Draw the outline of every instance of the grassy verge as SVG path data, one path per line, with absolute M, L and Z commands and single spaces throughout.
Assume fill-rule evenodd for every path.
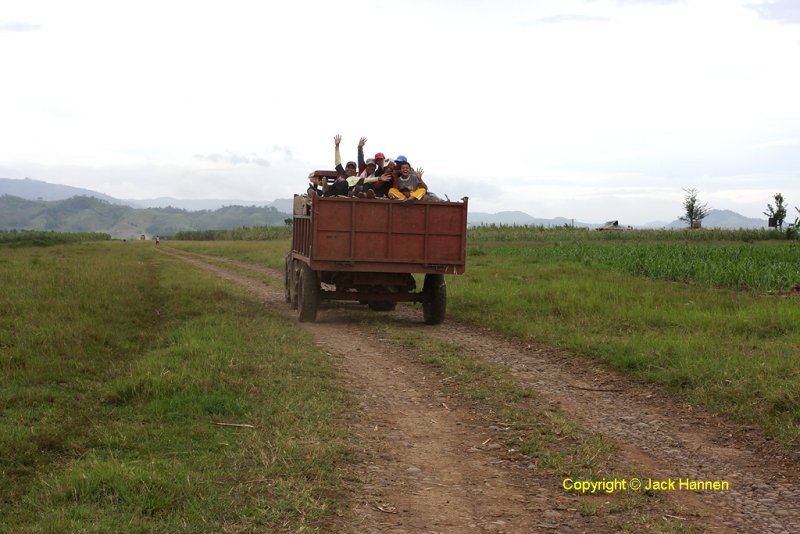
M 0 371 L 3 375 L 0 396 L 0 531 L 11 532 L 145 531 L 293 531 L 318 529 L 339 506 L 342 488 L 336 470 L 349 457 L 340 422 L 349 400 L 336 384 L 331 363 L 284 318 L 270 313 L 254 299 L 231 290 L 228 285 L 154 252 L 154 248 L 127 242 L 12 250 L 2 257 L 0 307 L 11 312 L 0 316 Z

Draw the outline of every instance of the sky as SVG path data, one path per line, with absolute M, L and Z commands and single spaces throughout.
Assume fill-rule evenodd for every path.
M 342 134 L 342 159 L 355 159 L 358 139 L 366 136 L 366 158 L 381 150 L 389 157 L 404 154 L 415 168 L 423 168 L 430 190 L 454 200 L 468 195 L 471 212 L 522 211 L 542 219 L 560 216 L 595 223 L 614 219 L 625 225 L 674 220 L 681 215 L 685 189 L 693 188 L 710 208 L 733 210 L 750 217 L 760 217 L 777 191 L 785 196 L 793 219 L 800 202 L 800 0 L 465 0 L 211 1 L 151 0 L 84 1 L 0 0 L 0 177 L 34 179 L 92 189 L 124 200 L 160 197 L 273 200 L 305 191 L 309 171 L 333 168 L 333 135 Z

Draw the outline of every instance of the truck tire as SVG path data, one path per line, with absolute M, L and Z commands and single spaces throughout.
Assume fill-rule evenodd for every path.
M 297 302 L 298 302 L 298 318 L 300 322 L 314 322 L 316 318 L 319 299 L 319 292 L 320 286 L 316 272 L 311 269 L 307 264 L 301 263 L 299 271 L 299 278 Z
M 391 301 L 368 301 L 368 306 L 371 310 L 381 312 L 392 311 L 396 309 L 398 303 Z
M 290 304 L 292 300 L 291 289 L 291 285 L 292 283 L 291 278 L 291 274 L 292 260 L 290 255 L 287 255 L 285 261 L 285 302 Z
M 429 325 L 436 325 L 441 323 L 445 320 L 446 306 L 446 282 L 443 274 L 426 274 L 424 279 L 423 292 L 426 298 L 422 305 L 423 311 L 424 322 Z

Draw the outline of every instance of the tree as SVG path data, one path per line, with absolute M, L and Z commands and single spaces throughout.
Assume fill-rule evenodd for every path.
M 796 217 L 794 222 L 787 225 L 787 238 L 792 239 L 797 239 L 800 234 L 800 217 Z M 795 206 L 795 210 L 800 214 L 800 208 L 796 207 Z
M 710 209 L 706 203 L 700 203 L 697 197 L 698 193 L 695 189 L 691 188 L 692 189 L 684 189 L 686 196 L 683 205 L 685 215 L 679 217 L 679 219 L 688 223 L 690 228 L 696 228 L 700 226 L 700 222 L 707 216 Z
M 775 207 L 768 203 L 768 211 L 762 212 L 771 219 L 774 219 L 775 226 L 780 232 L 787 215 L 787 208 L 784 203 L 784 199 L 781 193 L 777 193 L 774 195 Z

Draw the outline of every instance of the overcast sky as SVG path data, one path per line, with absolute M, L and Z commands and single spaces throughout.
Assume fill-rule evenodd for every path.
M 0 0 L 0 177 L 36 179 L 94 189 L 119 198 L 230 198 L 269 200 L 304 191 L 308 171 L 333 167 L 333 136 L 341 132 L 343 159 L 355 159 L 358 138 L 367 136 L 366 154 L 406 155 L 414 167 L 423 167 L 431 190 L 451 198 L 469 196 L 473 211 L 521 210 L 537 217 L 562 216 L 588 222 L 616 219 L 627 225 L 679 217 L 685 188 L 695 188 L 710 206 L 760 217 L 775 192 L 782 192 L 791 206 L 800 206 L 800 0 L 640 0 L 236 1 L 71 1 Z

